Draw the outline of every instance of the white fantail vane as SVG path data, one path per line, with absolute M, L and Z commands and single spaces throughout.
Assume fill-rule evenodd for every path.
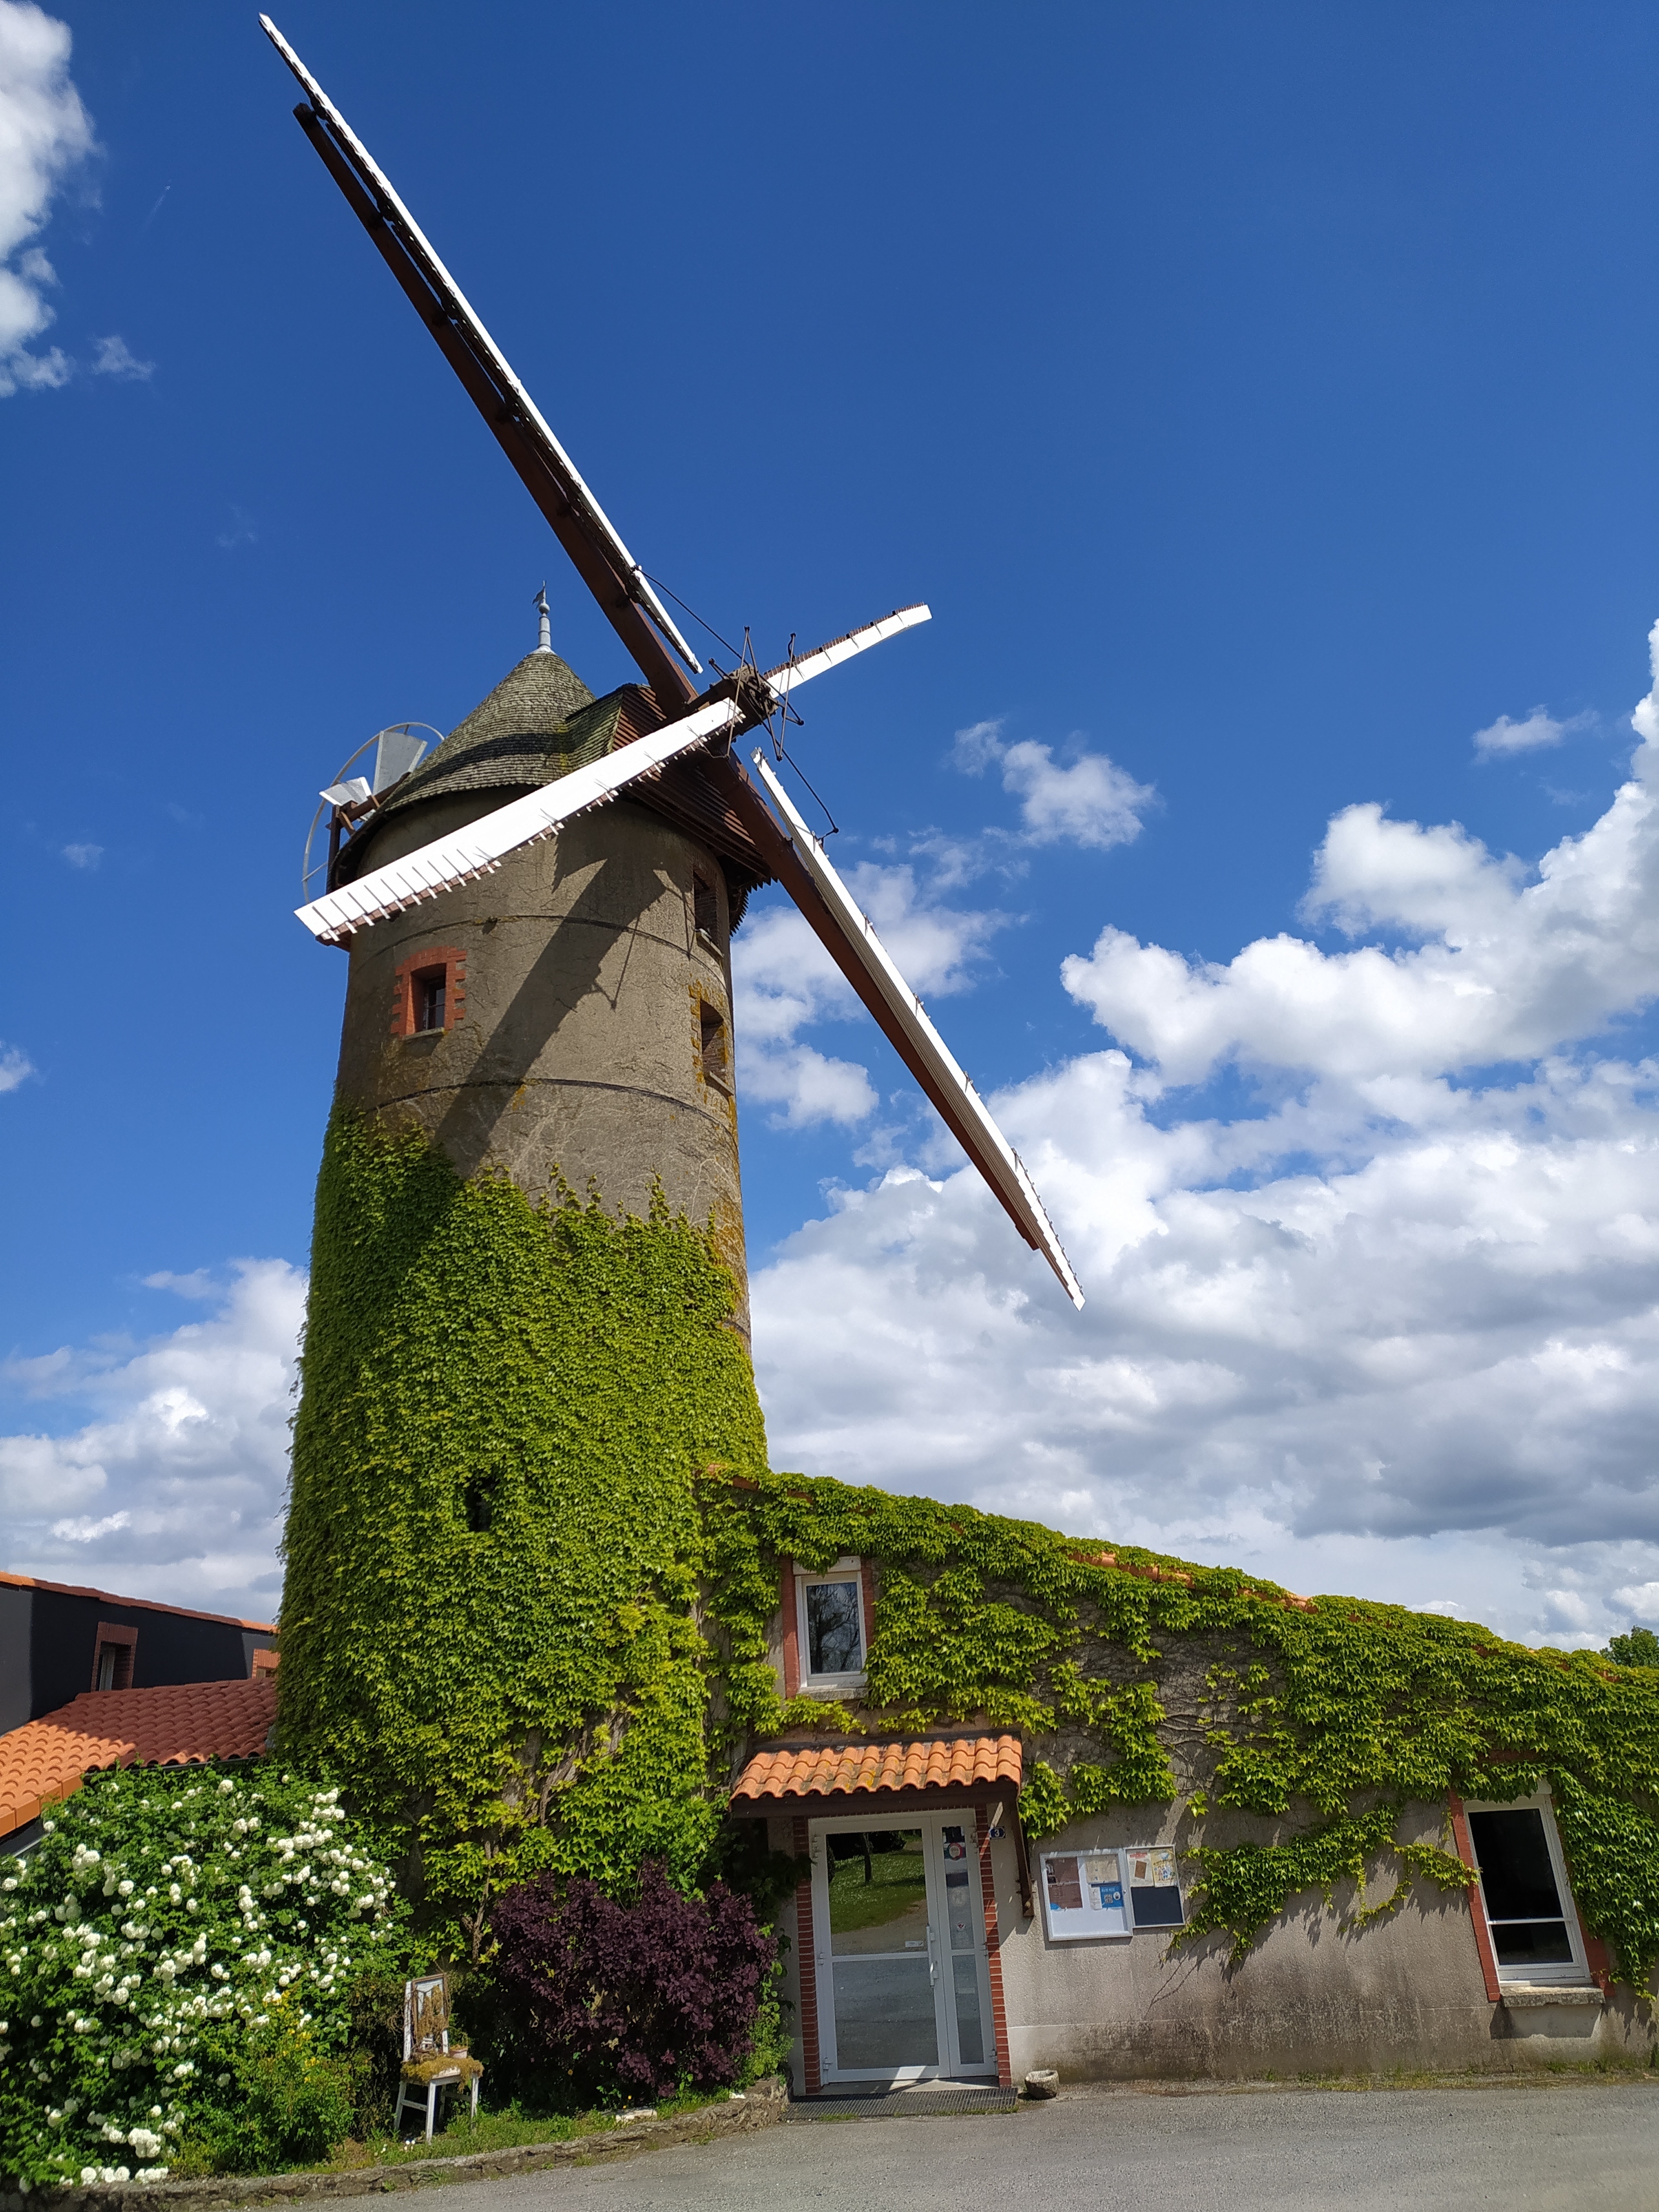
M 737 757 L 735 740 L 786 714 L 794 689 L 870 647 L 930 618 L 927 607 L 914 605 L 763 673 L 747 660 L 699 694 L 689 678 L 703 672 L 652 584 L 382 171 L 269 17 L 260 22 L 308 96 L 295 117 L 480 410 L 645 680 L 638 711 L 654 723 L 594 760 L 380 867 L 335 881 L 297 913 L 320 941 L 341 944 L 391 915 L 495 870 L 508 854 L 556 835 L 562 824 L 665 773 L 691 775 L 705 788 L 698 802 L 740 828 L 764 873 L 786 890 L 1027 1243 L 1044 1256 L 1075 1306 L 1084 1297 L 1029 1175 L 763 759 L 755 763 L 771 805 Z M 537 596 L 540 652 L 552 652 L 545 586 Z

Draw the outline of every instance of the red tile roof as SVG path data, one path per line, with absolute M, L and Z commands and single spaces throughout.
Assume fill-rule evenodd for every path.
M 276 1633 L 276 1625 L 192 1610 L 161 1601 L 126 1596 L 85 1586 L 65 1585 L 0 1571 L 0 1585 L 46 1590 L 59 1594 L 95 1598 L 124 1607 L 162 1612 L 181 1618 L 204 1620 L 271 1634 Z
M 274 1675 L 250 1679 L 81 1693 L 66 1706 L 0 1736 L 0 1836 L 33 1820 L 48 1804 L 73 1792 L 88 1770 L 118 1765 L 195 1763 L 215 1758 L 251 1757 L 263 1751 L 276 1713 L 276 1691 Z
M 732 1790 L 732 1798 L 768 1802 L 805 1797 L 828 1797 L 890 1791 L 957 1789 L 978 1784 L 1019 1786 L 1022 1774 L 1021 1745 L 1018 1737 L 1005 1735 L 930 1739 L 913 1741 L 805 1747 L 762 1753 L 749 1760 Z

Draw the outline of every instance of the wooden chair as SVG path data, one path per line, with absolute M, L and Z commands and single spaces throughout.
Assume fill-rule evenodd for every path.
M 447 1975 L 437 1974 L 416 1978 L 405 1984 L 402 2070 L 394 2122 L 394 2136 L 401 2136 L 401 2120 L 406 2105 L 424 2100 L 426 2141 L 431 2142 L 439 2092 L 470 2082 L 472 2115 L 476 2119 L 483 2066 L 461 2046 L 451 2047 L 449 2034 L 449 1995 Z

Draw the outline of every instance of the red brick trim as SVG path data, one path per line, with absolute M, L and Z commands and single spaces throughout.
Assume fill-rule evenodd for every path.
M 810 1875 L 798 1885 L 796 1894 L 797 1949 L 804 2080 L 800 2088 L 803 2094 L 815 2094 L 821 2086 L 819 2034 L 813 1916 L 812 1881 Z M 804 1857 L 810 1850 L 808 1823 L 805 1817 L 797 1817 L 793 1824 L 795 1852 Z
M 866 1668 L 873 1639 L 876 1596 L 875 1566 L 873 1560 L 866 1557 L 860 1559 L 860 1572 L 865 1656 Z
M 252 1655 L 250 1670 L 251 1677 L 274 1676 L 277 1671 L 280 1656 L 276 1650 L 269 1648 L 256 1648 Z
M 988 1810 L 982 1803 L 975 1812 L 993 2020 L 999 2085 L 1012 2087 L 1012 2078 L 1000 1954 L 1000 1935 L 990 1840 Z
M 398 966 L 394 976 L 391 1032 L 395 1038 L 406 1038 L 417 1034 L 415 1025 L 416 1004 L 411 981 L 413 975 L 441 967 L 445 971 L 445 1030 L 453 1027 L 465 1018 L 466 952 L 461 947 L 438 945 L 408 955 Z
M 100 1686 L 98 1678 L 102 1650 L 106 1645 L 117 1647 L 121 1655 L 117 1661 L 114 1680 L 109 1686 L 113 1689 L 131 1688 L 137 1631 L 136 1627 L 100 1621 L 96 1628 L 92 1672 L 88 1687 L 95 1692 Z
M 785 1558 L 781 1562 L 781 1633 L 785 1698 L 793 1699 L 800 1693 L 800 1672 L 796 1580 L 793 1559 Z
M 1478 1881 L 1468 1890 L 1467 1896 L 1488 2002 L 1495 2003 L 1500 2001 L 1501 1989 L 1495 1955 Z M 1471 1833 L 1462 1799 L 1455 1791 L 1448 1794 L 1457 1855 L 1465 1866 L 1478 1872 L 1478 1863 L 1473 1850 Z

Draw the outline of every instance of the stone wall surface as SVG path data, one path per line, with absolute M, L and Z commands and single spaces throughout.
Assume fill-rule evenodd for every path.
M 1146 1929 L 1124 1939 L 1053 1944 L 1046 1936 L 1039 1900 L 1033 1918 L 1024 1918 L 1013 1844 L 996 1846 L 1003 1972 L 1015 2074 L 1048 2065 L 1072 2081 L 1164 2076 L 1212 2080 L 1310 2074 L 1381 2074 L 1397 2069 L 1456 2071 L 1647 2056 L 1651 2039 L 1632 2002 L 1522 2007 L 1487 1998 L 1467 1896 L 1417 1881 L 1395 1912 L 1356 1927 L 1355 1911 L 1381 1902 L 1393 1888 L 1393 1870 L 1376 1869 L 1363 1900 L 1351 1885 L 1338 1885 L 1329 1908 L 1319 1892 L 1302 1895 L 1237 1966 L 1229 1963 L 1230 1940 L 1219 1933 L 1171 1954 L 1166 1936 Z M 1035 1883 L 1040 1850 L 1157 1844 L 1233 1844 L 1232 1822 L 1212 1817 L 1200 1829 L 1176 1808 L 1145 1807 L 1076 1821 L 1030 1853 Z M 1440 1807 L 1409 1807 L 1397 1830 L 1402 1839 L 1446 1846 Z
M 1029 1846 L 1034 1911 L 1028 1918 L 1012 1832 L 992 1843 L 1003 1989 L 1014 2079 L 1036 2068 L 1055 2068 L 1064 2081 L 1236 2080 L 1418 2071 L 1461 2073 L 1649 2057 L 1652 2031 L 1632 1992 L 1620 1988 L 1602 2004 L 1488 1999 L 1467 1896 L 1416 1881 L 1397 1911 L 1357 1928 L 1352 1916 L 1389 1894 L 1394 1873 L 1377 1869 L 1364 1899 L 1340 1885 L 1329 1907 L 1317 1891 L 1299 1898 L 1238 1965 L 1229 1964 L 1230 1939 L 1218 1934 L 1172 1953 L 1165 1933 L 1143 1929 L 1126 1938 L 1051 1943 L 1035 1891 L 1042 1850 L 1259 1840 L 1262 1822 L 1215 1814 L 1200 1826 L 1176 1807 L 1146 1806 L 1071 1822 L 1060 1834 Z M 1401 1839 L 1447 1846 L 1443 1808 L 1416 1805 L 1399 1822 Z M 798 1946 L 786 1954 L 786 1995 L 799 2021 Z M 769 1826 L 772 1849 L 793 1850 L 793 1821 L 774 1815 Z M 798 2087 L 803 2063 L 799 2035 L 792 2063 Z
M 671 1210 L 714 1229 L 717 1249 L 739 1285 L 738 1325 L 747 1334 L 747 1297 L 735 1102 L 731 1085 L 732 1014 L 726 878 L 714 856 L 646 810 L 621 799 L 574 821 L 552 839 L 514 853 L 494 872 L 354 937 L 338 1077 L 343 1094 L 393 1124 L 416 1123 L 441 1146 L 462 1176 L 499 1168 L 532 1197 L 542 1196 L 559 1173 L 583 1199 L 592 1180 L 610 1207 L 645 1216 L 658 1178 Z M 394 1036 L 398 969 L 440 946 L 461 952 L 465 962 L 465 1012 L 443 1031 Z M 511 794 L 494 791 L 450 794 L 393 816 L 375 836 L 376 866 L 462 827 Z M 726 1081 L 703 1066 L 700 1033 L 705 1004 L 726 1026 Z M 694 926 L 694 878 L 700 875 L 715 893 L 720 924 L 712 942 Z

